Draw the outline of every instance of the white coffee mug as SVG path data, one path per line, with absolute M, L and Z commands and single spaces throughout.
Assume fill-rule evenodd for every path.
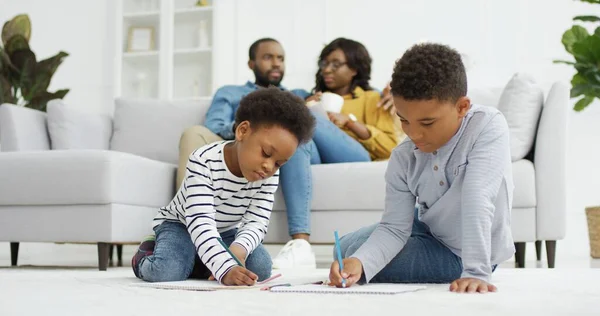
M 344 102 L 344 101 L 343 97 L 337 94 L 329 92 L 324 92 L 321 97 L 320 102 L 324 109 L 329 112 L 340 113 L 342 109 Z

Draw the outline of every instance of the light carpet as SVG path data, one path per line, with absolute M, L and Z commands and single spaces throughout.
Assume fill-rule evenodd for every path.
M 498 293 L 484 294 L 456 294 L 448 291 L 448 285 L 428 285 L 428 289 L 417 292 L 386 296 L 272 293 L 256 290 L 202 292 L 152 289 L 130 286 L 134 282 L 140 282 L 133 276 L 130 268 L 111 268 L 106 273 L 89 268 L 71 269 L 34 267 L 0 268 L 0 315 L 168 315 L 379 315 L 385 311 L 393 315 L 440 315 L 444 314 L 467 315 L 600 315 L 600 269 L 498 269 L 495 273 L 493 282 L 499 289 Z M 327 278 L 328 271 L 323 269 L 303 272 L 281 271 L 286 278 L 311 280 Z

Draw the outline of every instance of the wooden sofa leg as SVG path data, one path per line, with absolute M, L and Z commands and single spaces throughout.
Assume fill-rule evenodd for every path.
M 517 242 L 516 244 L 515 242 L 516 251 L 515 255 L 517 268 L 523 268 L 525 267 L 525 263 L 526 243 L 524 242 Z
M 114 266 L 113 257 L 114 248 L 114 244 L 111 244 L 109 247 L 109 256 L 108 254 L 109 260 L 108 265 L 109 267 L 113 267 Z
M 542 249 L 542 241 L 539 240 L 535 242 L 536 254 L 537 261 L 541 261 Z
M 97 244 L 98 250 L 98 254 L 99 270 L 102 271 L 106 271 L 108 266 L 109 256 L 110 244 L 108 243 L 104 243 L 100 242 Z
M 118 258 L 117 265 L 118 267 L 122 267 L 123 265 L 122 257 L 123 253 L 123 246 L 122 244 L 118 244 L 117 247 L 117 260 Z
M 554 240 L 548 240 L 544 243 L 546 243 L 546 250 L 547 254 L 548 268 L 553 268 L 555 267 L 556 249 L 556 241 Z
M 17 266 L 18 257 L 19 247 L 19 243 L 17 242 L 12 242 L 10 243 L 11 253 L 11 266 Z

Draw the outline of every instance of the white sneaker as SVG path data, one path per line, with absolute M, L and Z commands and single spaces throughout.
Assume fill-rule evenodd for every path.
M 294 239 L 287 243 L 273 260 L 273 268 L 276 269 L 303 268 L 309 268 L 316 269 L 316 258 L 309 242 L 303 239 Z

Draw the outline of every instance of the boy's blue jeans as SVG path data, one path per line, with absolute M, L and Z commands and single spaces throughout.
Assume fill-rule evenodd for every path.
M 280 178 L 280 183 L 287 210 L 288 228 L 290 235 L 302 233 L 310 234 L 310 211 L 312 196 L 312 181 L 311 164 L 371 161 L 369 153 L 360 143 L 348 135 L 323 115 L 315 114 L 316 124 L 315 132 L 312 140 L 298 148 L 290 160 L 281 167 Z
M 140 260 L 139 265 L 139 271 L 143 280 L 151 282 L 182 281 L 191 278 L 206 279 L 212 274 L 200 260 L 197 254 L 196 249 L 184 223 L 165 221 L 154 229 L 156 236 L 156 244 L 153 254 Z M 272 264 L 271 257 L 261 243 L 247 258 L 246 261 L 246 268 L 255 273 L 261 281 L 271 276 Z M 225 244 L 230 245 L 234 240 L 237 229 L 233 229 L 228 231 L 221 233 L 221 237 Z
M 393 260 L 369 281 L 373 283 L 449 283 L 460 278 L 462 271 L 462 260 L 439 241 L 432 236 L 427 225 L 418 220 L 416 216 L 412 227 L 412 233 L 403 249 Z M 351 257 L 369 237 L 378 225 L 376 224 L 346 235 L 339 240 L 343 258 Z

